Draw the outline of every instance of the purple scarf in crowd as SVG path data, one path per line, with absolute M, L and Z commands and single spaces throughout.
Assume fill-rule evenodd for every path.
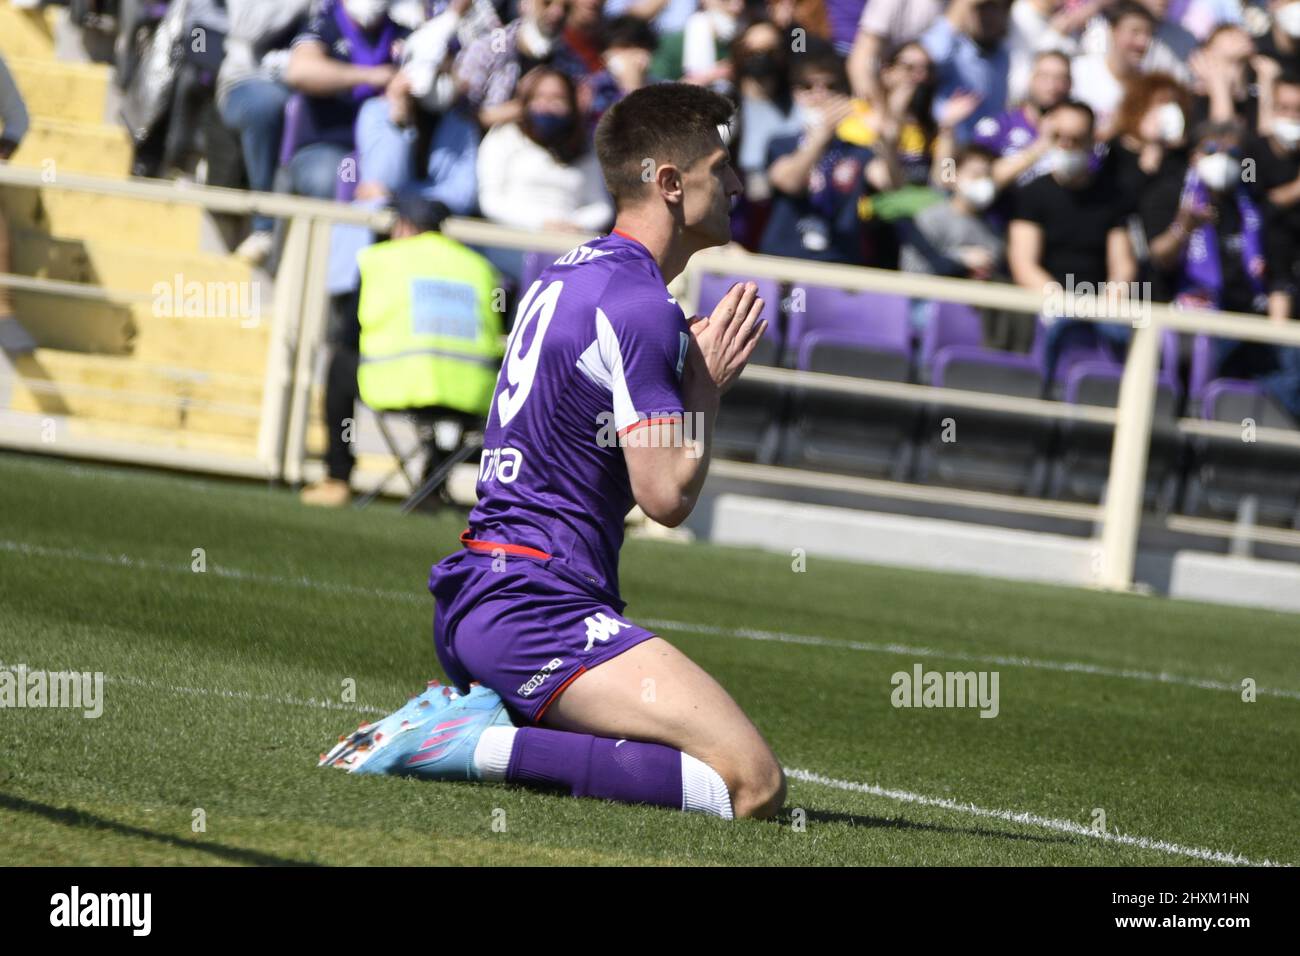
M 1177 299 L 1180 304 L 1198 308 L 1218 308 L 1222 302 L 1223 280 L 1216 225 L 1207 222 L 1195 230 L 1189 238 L 1184 254 Z M 1243 238 L 1242 258 L 1245 271 L 1250 278 L 1253 299 L 1258 302 L 1266 295 L 1264 278 L 1265 270 L 1262 242 L 1262 222 L 1259 212 L 1245 189 L 1237 187 L 1234 196 L 1242 222 Z M 1193 169 L 1188 171 L 1179 206 L 1205 207 L 1210 204 L 1208 189 Z
M 350 62 L 355 66 L 372 67 L 392 62 L 392 49 L 398 37 L 398 27 L 388 16 L 384 17 L 383 28 L 375 40 L 370 40 L 362 29 L 348 17 L 341 2 L 336 2 L 333 11 L 335 22 L 348 41 Z M 351 90 L 351 97 L 354 102 L 360 103 L 383 92 L 381 88 L 368 85 L 358 85 Z

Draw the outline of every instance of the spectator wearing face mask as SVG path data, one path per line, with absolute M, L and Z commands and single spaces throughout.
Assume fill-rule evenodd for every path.
M 1143 197 L 1158 180 L 1181 184 L 1187 168 L 1186 135 L 1186 117 L 1191 95 L 1172 75 L 1153 72 L 1130 79 L 1116 115 L 1116 133 L 1110 142 L 1101 175 L 1115 184 L 1121 196 L 1121 204 L 1126 213 L 1136 212 Z
M 1259 132 L 1263 135 L 1247 144 L 1247 153 L 1255 162 L 1258 191 L 1265 197 L 1266 260 L 1272 267 L 1268 311 L 1270 318 L 1280 322 L 1296 317 L 1295 298 L 1300 285 L 1300 76 L 1288 75 L 1275 81 L 1272 126 Z
M 1272 0 L 1270 7 L 1272 21 L 1270 30 L 1255 41 L 1258 55 L 1275 61 L 1281 73 L 1300 75 L 1300 0 Z
M 586 119 L 589 130 L 593 130 L 603 113 L 626 95 L 648 83 L 651 60 L 658 43 L 657 37 L 647 22 L 631 16 L 621 16 L 610 22 L 604 29 L 604 51 L 602 55 L 603 68 L 583 79 L 579 87 L 579 105 Z
M 561 35 L 567 13 L 567 0 L 520 0 L 520 16 L 502 29 L 480 37 L 460 53 L 455 65 L 456 82 L 469 108 L 484 129 L 521 120 L 523 116 L 523 104 L 516 90 L 522 76 L 539 65 L 547 65 L 562 72 L 576 81 L 588 72 L 584 64 L 568 47 Z
M 1052 145 L 1048 160 L 1050 171 L 1019 190 L 1008 236 L 1008 260 L 1013 281 L 1021 287 L 1045 298 L 1055 289 L 1091 289 L 1109 299 L 1109 288 L 1123 294 L 1137 278 L 1137 268 L 1118 189 L 1091 169 L 1095 119 L 1087 105 L 1070 100 L 1053 108 L 1046 117 L 1050 122 Z M 1117 348 L 1127 343 L 1130 326 L 1070 320 L 1068 315 L 1048 326 L 1046 366 L 1051 377 L 1061 349 L 1073 339 L 1097 337 Z
M 292 192 L 296 194 L 328 199 L 335 195 L 340 162 L 354 149 L 354 128 L 361 105 L 369 98 L 383 94 L 395 75 L 401 41 L 410 33 L 388 17 L 388 0 L 328 0 L 312 19 L 306 30 L 294 39 L 284 79 L 289 87 L 306 95 L 303 125 L 289 169 Z
M 932 60 L 936 74 L 936 88 L 933 106 L 934 119 L 939 120 L 952 96 L 973 93 L 979 97 L 979 104 L 955 130 L 956 141 L 959 146 L 970 141 L 976 125 L 982 118 L 999 116 L 1008 106 L 1008 84 L 1011 54 L 1007 41 L 1010 0 L 951 0 L 944 14 L 926 31 L 920 42 Z
M 1240 123 L 1204 123 L 1198 129 L 1189 169 L 1183 182 L 1161 189 L 1168 227 L 1151 241 L 1152 260 L 1173 271 L 1177 302 L 1188 308 L 1211 308 L 1237 312 L 1264 312 L 1266 292 L 1262 213 L 1251 194 L 1242 185 L 1242 148 Z
M 569 76 L 551 67 L 535 67 L 519 81 L 522 119 L 496 126 L 483 137 L 478 154 L 479 206 L 485 218 L 501 224 L 529 230 L 576 231 L 595 235 L 613 219 L 613 206 L 603 186 L 602 174 L 577 107 L 575 85 Z M 500 270 L 517 278 L 521 270 L 522 254 L 493 255 Z
M 1072 73 L 1073 97 L 1091 107 L 1100 133 L 1099 139 L 1106 140 L 1113 134 L 1113 118 L 1123 96 L 1125 82 L 1143 73 L 1145 60 L 1155 32 L 1156 22 L 1150 11 L 1135 0 L 1121 0 L 1107 9 L 1108 31 L 1104 52 L 1096 52 L 1074 58 Z
M 1152 258 L 1171 274 L 1176 290 L 1175 300 L 1181 307 L 1263 314 L 1269 310 L 1269 278 L 1266 260 L 1266 225 L 1263 211 L 1243 180 L 1242 126 L 1239 122 L 1221 123 L 1207 122 L 1197 129 L 1191 167 L 1178 194 L 1165 193 L 1165 219 L 1169 226 L 1151 242 Z M 1213 338 L 1214 375 L 1255 380 L 1293 415 L 1300 419 L 1300 350 L 1259 342 L 1242 342 Z M 1154 222 L 1150 232 L 1160 227 Z
M 771 194 L 767 179 L 767 160 L 769 143 L 775 138 L 796 135 L 802 131 L 803 120 L 794 103 L 789 77 L 789 59 L 781 32 L 772 22 L 760 21 L 749 26 L 737 40 L 733 54 L 739 100 L 740 141 L 737 165 L 745 184 L 745 198 L 764 200 Z
M 847 81 L 842 62 L 832 51 L 805 55 L 795 60 L 792 75 L 795 103 L 806 125 L 800 135 L 776 138 L 769 143 L 768 178 L 772 188 L 771 212 L 760 246 L 760 252 L 825 261 L 856 264 L 875 264 L 878 252 L 866 223 L 871 217 L 871 195 L 902 180 L 896 149 L 897 125 L 883 127 L 871 148 L 836 134 L 841 123 L 855 112 L 847 93 Z
M 1047 51 L 1035 57 L 1026 98 L 1020 104 L 996 117 L 986 117 L 975 125 L 974 143 L 992 151 L 997 157 L 992 169 L 992 177 L 1000 191 L 1013 184 L 1024 185 L 1048 171 L 1045 164 L 1051 145 L 1050 130 L 1044 120 L 1045 115 L 1070 97 L 1071 87 L 1070 60 L 1059 51 Z
M 751 24 L 738 38 L 731 51 L 739 102 L 735 165 L 745 187 L 733 207 L 732 222 L 734 239 L 748 249 L 758 249 L 770 210 L 771 187 L 767 175 L 769 146 L 774 140 L 800 134 L 804 119 L 795 105 L 789 80 L 789 60 L 783 32 L 772 22 L 764 20 Z
M 971 145 L 963 148 L 956 156 L 955 178 L 948 201 L 926 207 L 902 226 L 903 242 L 899 267 L 905 272 L 988 280 L 999 270 L 1004 257 L 1004 242 L 983 215 L 997 196 L 991 173 L 994 156 L 988 149 Z

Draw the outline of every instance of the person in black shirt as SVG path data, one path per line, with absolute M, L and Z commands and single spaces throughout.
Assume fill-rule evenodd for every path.
M 1248 141 L 1245 153 L 1255 162 L 1258 193 L 1267 200 L 1264 206 L 1266 259 L 1270 266 L 1268 314 L 1279 322 L 1294 317 L 1294 296 L 1300 285 L 1300 75 L 1281 77 L 1274 85 L 1272 124 L 1261 135 Z
M 1082 302 L 1108 302 L 1112 293 L 1126 296 L 1137 276 L 1135 256 L 1125 226 L 1121 196 L 1115 186 L 1090 169 L 1095 122 L 1090 107 L 1070 100 L 1049 110 L 1052 142 L 1048 172 L 1020 189 L 1009 231 L 1008 260 L 1015 284 L 1043 295 L 1048 307 L 1045 319 L 1079 314 Z M 1048 325 L 1047 372 L 1050 384 L 1057 356 L 1068 342 L 1097 336 L 1117 349 L 1126 345 L 1131 325 L 1074 321 L 1052 322 Z M 1065 306 L 1059 310 L 1051 308 L 1052 302 Z
M 1137 211 L 1143 195 L 1153 182 L 1163 179 L 1176 179 L 1180 184 L 1187 166 L 1186 143 L 1187 114 L 1190 106 L 1190 93 L 1172 76 L 1165 73 L 1150 73 L 1134 78 L 1128 84 L 1115 118 L 1116 135 L 1110 140 L 1100 177 L 1114 184 L 1121 197 L 1122 207 L 1127 215 Z

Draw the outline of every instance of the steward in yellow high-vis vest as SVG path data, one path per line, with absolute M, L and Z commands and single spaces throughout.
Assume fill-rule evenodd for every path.
M 485 257 L 439 232 L 429 232 L 379 243 L 358 252 L 361 281 L 358 314 L 361 329 L 357 380 L 361 400 L 376 410 L 440 407 L 487 418 L 503 351 L 501 314 L 492 308 L 499 282 L 496 271 Z

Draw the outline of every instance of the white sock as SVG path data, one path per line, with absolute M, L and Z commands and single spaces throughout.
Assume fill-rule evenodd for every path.
M 727 785 L 718 773 L 701 761 L 682 751 L 681 762 L 683 799 L 682 809 L 712 814 L 728 820 L 733 819 L 733 810 Z
M 518 728 L 510 726 L 491 726 L 484 730 L 476 746 L 473 758 L 474 765 L 485 781 L 504 781 L 511 757 L 514 741 Z

